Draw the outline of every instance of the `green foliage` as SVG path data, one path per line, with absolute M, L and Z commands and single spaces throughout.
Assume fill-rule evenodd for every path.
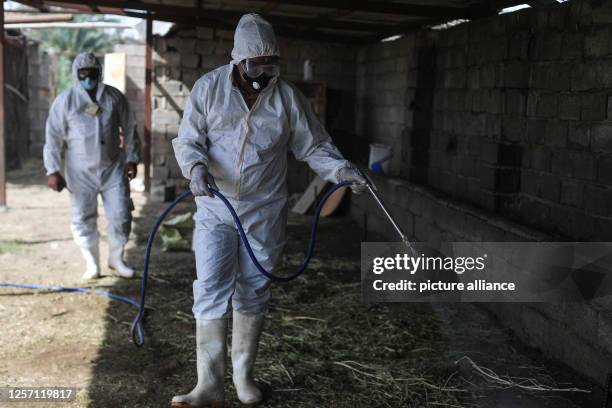
M 73 80 L 71 71 L 72 61 L 77 54 L 85 51 L 92 52 L 97 54 L 111 51 L 114 45 L 122 42 L 118 30 L 95 28 L 51 28 L 32 30 L 27 34 L 30 38 L 40 41 L 43 49 L 49 52 L 57 53 L 56 92 L 59 92 L 73 85 Z M 112 22 L 113 20 L 106 19 L 102 16 L 75 16 L 74 22 L 92 22 L 101 21 Z

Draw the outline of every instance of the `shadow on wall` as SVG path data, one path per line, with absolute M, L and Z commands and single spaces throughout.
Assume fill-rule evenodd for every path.
M 422 184 L 428 184 L 428 171 L 429 171 L 431 135 L 433 120 L 433 113 L 434 91 L 436 84 L 436 69 L 437 49 L 431 45 L 417 49 L 418 59 L 415 96 L 409 107 L 413 112 L 413 120 L 410 128 L 406 128 L 404 138 L 408 138 L 408 143 L 404 144 L 407 150 L 403 155 L 405 159 L 401 174 L 411 181 Z

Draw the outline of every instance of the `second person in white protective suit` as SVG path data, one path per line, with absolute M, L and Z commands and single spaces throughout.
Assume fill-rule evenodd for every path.
M 233 310 L 233 329 L 231 351 L 234 384 L 240 401 L 245 404 L 254 404 L 262 401 L 262 394 L 251 377 L 263 321 L 270 295 L 270 281 L 258 271 L 251 261 L 228 211 L 222 202 L 210 194 L 209 185 L 226 196 L 237 212 L 258 262 L 268 271 L 273 271 L 280 257 L 284 245 L 287 214 L 287 152 L 291 151 L 298 160 L 305 161 L 321 177 L 332 182 L 347 181 L 355 183 L 354 189 L 361 189 L 365 180 L 342 156 L 331 140 L 306 98 L 290 83 L 279 77 L 279 51 L 272 27 L 260 15 L 248 14 L 241 18 L 236 29 L 231 63 L 206 74 L 197 81 L 186 104 L 178 135 L 173 141 L 176 158 L 184 176 L 191 181 L 190 186 L 197 203 L 195 246 L 197 280 L 193 282 L 194 302 L 193 311 L 196 321 L 197 365 L 198 383 L 189 394 L 176 396 L 172 400 L 172 407 L 224 406 L 224 377 L 226 362 L 226 336 L 229 317 Z
M 130 198 L 129 181 L 136 176 L 136 167 L 139 160 L 139 141 L 134 117 L 129 108 L 125 96 L 117 89 L 102 83 L 102 66 L 92 53 L 81 53 L 74 60 L 72 70 L 75 85 L 58 95 L 52 104 L 46 124 L 46 138 L 43 152 L 49 187 L 58 192 L 67 187 L 70 192 L 72 215 L 71 230 L 86 262 L 86 270 L 82 278 L 91 279 L 100 277 L 99 252 L 99 236 L 97 226 L 98 194 L 102 196 L 107 224 L 108 248 L 108 266 L 122 277 L 132 278 L 135 272 L 124 263 L 123 253 L 131 228 L 133 203 Z

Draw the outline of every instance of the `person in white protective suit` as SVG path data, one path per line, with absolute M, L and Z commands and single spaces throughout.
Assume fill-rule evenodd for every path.
M 172 407 L 224 406 L 224 381 L 228 316 L 233 308 L 233 328 L 231 352 L 234 384 L 240 401 L 245 404 L 256 404 L 262 400 L 262 394 L 251 377 L 264 317 L 270 295 L 270 281 L 258 271 L 251 261 L 228 211 L 222 202 L 211 194 L 209 187 L 217 189 L 227 197 L 239 216 L 256 257 L 265 270 L 273 271 L 280 257 L 284 245 L 287 214 L 287 150 L 291 151 L 298 160 L 305 161 L 321 177 L 331 182 L 348 181 L 354 183 L 352 189 L 362 191 L 365 181 L 336 148 L 305 97 L 290 83 L 279 77 L 279 51 L 272 26 L 257 14 L 248 14 L 241 18 L 236 28 L 231 63 L 206 74 L 197 81 L 186 104 L 178 135 L 172 142 L 177 160 L 185 177 L 191 180 L 190 186 L 197 202 L 195 245 L 197 279 L 193 284 L 197 347 L 197 386 L 188 394 L 172 398 Z
M 72 87 L 58 95 L 52 104 L 46 124 L 46 139 L 43 152 L 49 187 L 58 192 L 67 187 L 70 193 L 72 212 L 71 228 L 74 240 L 79 247 L 86 262 L 86 269 L 82 279 L 91 279 L 100 277 L 99 254 L 99 237 L 97 227 L 97 204 L 98 194 L 102 196 L 107 223 L 108 248 L 108 266 L 122 277 L 132 278 L 135 272 L 123 262 L 123 253 L 131 228 L 133 203 L 130 198 L 129 181 L 136 176 L 136 166 L 139 161 L 139 141 L 134 117 L 123 94 L 115 88 L 101 82 L 102 66 L 92 53 L 81 53 L 75 59 L 72 66 L 72 72 L 75 83 Z

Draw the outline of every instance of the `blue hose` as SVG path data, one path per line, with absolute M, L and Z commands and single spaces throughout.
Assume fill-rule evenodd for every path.
M 251 260 L 258 270 L 270 280 L 278 282 L 287 282 L 296 278 L 304 272 L 308 265 L 313 253 L 317 234 L 317 228 L 322 208 L 327 199 L 337 190 L 343 187 L 349 186 L 351 182 L 341 182 L 329 189 L 319 201 L 316 208 L 307 249 L 302 265 L 291 275 L 284 277 L 274 275 L 263 268 L 256 258 L 253 252 L 236 211 L 231 204 L 223 194 L 216 190 L 211 188 L 212 193 L 224 203 L 231 215 L 238 230 L 239 234 Z M 144 317 L 146 292 L 148 276 L 150 255 L 156 233 L 159 227 L 167 215 L 182 201 L 192 195 L 191 191 L 187 190 L 176 198 L 162 213 L 155 222 L 148 239 L 145 255 L 143 274 L 141 282 L 141 298 L 138 313 L 131 326 L 132 338 L 136 346 L 141 347 L 144 343 L 144 330 L 142 324 L 142 318 Z
M 139 303 L 132 299 L 125 297 L 106 291 L 91 288 L 77 287 L 72 287 L 50 286 L 34 284 L 24 284 L 4 283 L 0 283 L 0 287 L 9 287 L 29 289 L 42 290 L 46 290 L 56 292 L 79 292 L 83 293 L 90 292 L 95 293 L 99 295 L 106 296 L 112 299 L 120 301 L 134 306 L 138 308 L 140 307 Z
M 10 287 L 41 290 L 46 290 L 58 292 L 90 292 L 105 296 L 134 306 L 139 310 L 131 326 L 132 338 L 136 346 L 141 347 L 144 343 L 145 336 L 142 321 L 144 316 L 147 285 L 150 257 L 154 239 L 161 224 L 168 214 L 181 202 L 193 194 L 188 190 L 177 197 L 158 217 L 149 235 L 145 252 L 144 267 L 141 283 L 141 293 L 140 302 L 106 291 L 91 288 L 50 286 L 31 284 L 0 283 L 0 287 Z M 296 278 L 305 271 L 314 251 L 318 225 L 321 211 L 326 201 L 336 190 L 350 185 L 349 181 L 333 185 L 319 201 L 316 208 L 307 249 L 302 265 L 292 274 L 288 276 L 277 276 L 265 270 L 257 260 L 235 210 L 225 196 L 217 190 L 211 189 L 212 193 L 224 203 L 231 215 L 238 230 L 239 234 L 251 260 L 261 274 L 273 281 L 280 282 L 288 282 Z

